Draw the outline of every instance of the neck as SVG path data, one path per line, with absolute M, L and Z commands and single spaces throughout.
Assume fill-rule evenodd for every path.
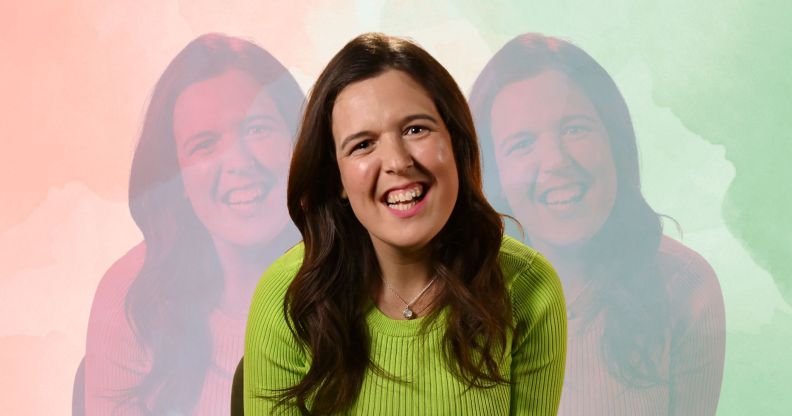
M 279 245 L 275 243 L 264 244 L 251 247 L 243 247 L 231 244 L 227 242 L 215 239 L 214 244 L 224 276 L 224 292 L 219 307 L 226 314 L 234 318 L 245 319 L 248 313 L 253 293 L 260 278 L 266 269 L 283 251 Z
M 410 250 L 398 249 L 388 246 L 381 242 L 373 242 L 373 244 L 383 279 L 394 289 L 405 296 L 419 293 L 428 283 L 433 276 L 431 269 L 430 253 L 428 247 Z
M 423 316 L 430 312 L 433 307 L 433 302 L 438 290 L 438 284 L 429 285 L 434 277 L 431 267 L 431 253 L 428 247 L 414 250 L 397 249 L 378 241 L 373 241 L 374 248 L 382 275 L 383 282 L 372 295 L 374 302 L 381 312 L 393 319 L 400 319 L 410 318 L 405 314 L 408 304 L 413 317 Z

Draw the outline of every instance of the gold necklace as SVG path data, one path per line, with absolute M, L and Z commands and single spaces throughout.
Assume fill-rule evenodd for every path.
M 425 293 L 432 285 L 436 281 L 437 276 L 433 277 L 420 293 L 409 302 L 402 298 L 396 291 L 387 281 L 383 275 L 382 279 L 388 289 L 392 291 L 395 296 L 403 303 L 405 304 L 405 308 L 401 314 L 408 320 L 415 318 L 415 312 L 412 308 L 412 305 L 416 303 Z

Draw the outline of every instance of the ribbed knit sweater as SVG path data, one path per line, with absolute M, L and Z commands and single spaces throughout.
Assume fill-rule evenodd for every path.
M 509 237 L 504 237 L 499 256 L 500 265 L 511 296 L 515 331 L 508 336 L 502 374 L 512 382 L 487 389 L 468 387 L 448 370 L 442 354 L 442 345 L 447 309 L 440 309 L 438 318 L 423 335 L 419 333 L 423 318 L 411 320 L 392 320 L 372 305 L 366 317 L 371 337 L 371 358 L 374 363 L 403 382 L 385 378 L 368 369 L 357 400 L 345 414 L 369 415 L 555 415 L 558 408 L 563 380 L 566 342 L 566 320 L 564 299 L 559 279 L 548 262 L 533 250 Z M 271 266 L 261 279 L 253 299 L 246 332 L 244 369 L 245 411 L 246 416 L 269 415 L 276 402 L 268 398 L 274 391 L 296 385 L 310 368 L 310 361 L 289 329 L 283 310 L 285 292 L 302 264 L 304 248 L 301 244 L 294 247 Z M 280 407 L 277 414 L 300 414 L 295 408 Z

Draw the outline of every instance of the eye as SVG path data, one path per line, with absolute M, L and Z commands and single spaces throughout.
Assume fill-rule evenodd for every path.
M 575 125 L 570 125 L 562 127 L 561 132 L 562 137 L 579 137 L 584 135 L 593 130 L 588 126 L 580 124 L 573 124 Z
M 246 127 L 243 134 L 247 137 L 267 137 L 272 130 L 267 126 L 263 124 L 253 124 Z
M 350 153 L 358 153 L 363 152 L 369 149 L 372 145 L 372 141 L 370 140 L 363 140 L 353 145 L 351 149 Z
M 414 125 L 406 128 L 402 134 L 412 136 L 421 135 L 426 133 L 430 130 L 429 129 L 423 126 L 418 125 Z
M 212 152 L 216 143 L 217 143 L 217 138 L 208 138 L 199 141 L 194 144 L 190 149 L 189 154 L 193 155 L 197 153 L 204 154 L 208 154 Z
M 530 151 L 532 148 L 536 140 L 535 136 L 531 134 L 521 134 L 510 141 L 507 147 L 505 152 L 506 156 L 508 156 L 515 152 L 522 151 Z

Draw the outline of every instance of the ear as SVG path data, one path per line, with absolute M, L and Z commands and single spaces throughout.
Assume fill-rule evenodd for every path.
M 345 200 L 348 199 L 348 196 L 345 190 L 345 189 L 342 188 L 341 192 L 340 197 Z

